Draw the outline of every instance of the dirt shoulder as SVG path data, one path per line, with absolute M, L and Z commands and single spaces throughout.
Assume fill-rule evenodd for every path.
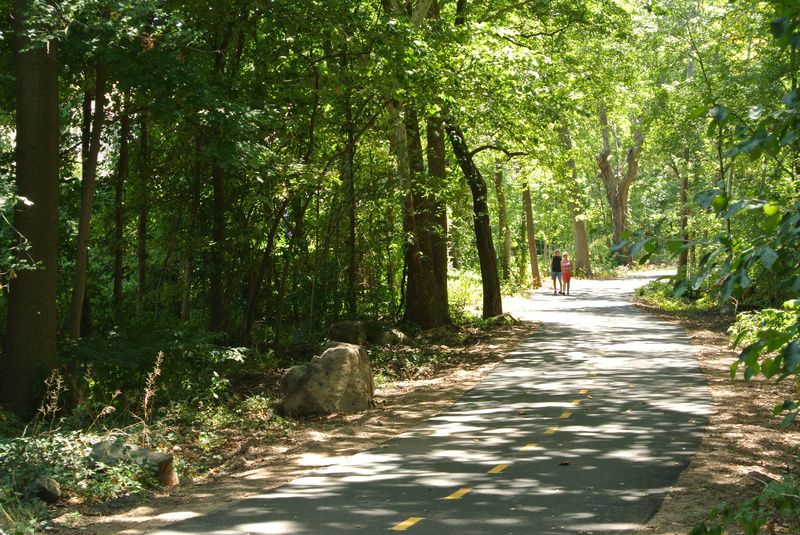
M 56 533 L 141 534 L 161 527 L 171 522 L 204 514 L 224 507 L 230 503 L 281 485 L 315 469 L 330 465 L 338 458 L 349 456 L 376 446 L 434 416 L 449 407 L 503 360 L 508 352 L 533 333 L 536 327 L 533 323 L 521 322 L 515 325 L 496 325 L 481 333 L 473 333 L 472 341 L 464 347 L 455 348 L 441 347 L 450 364 L 426 371 L 423 377 L 381 386 L 376 389 L 375 408 L 365 413 L 354 415 L 336 415 L 326 418 L 299 422 L 286 436 L 276 438 L 267 444 L 260 440 L 242 440 L 226 453 L 227 462 L 210 476 L 197 481 L 184 482 L 172 490 L 159 494 L 126 497 L 98 506 L 68 507 L 56 520 Z
M 779 383 L 759 378 L 746 382 L 739 376 L 732 380 L 729 369 L 738 354 L 728 346 L 725 321 L 711 316 L 692 318 L 678 318 L 663 314 L 642 303 L 636 304 L 661 318 L 683 325 L 695 349 L 713 399 L 713 411 L 699 449 L 690 464 L 670 491 L 658 513 L 648 523 L 646 533 L 669 534 L 686 534 L 716 506 L 722 502 L 737 504 L 758 494 L 769 480 L 781 480 L 785 474 L 796 471 L 798 467 L 796 456 L 799 435 L 796 429 L 780 430 L 781 418 L 772 416 L 773 405 L 792 395 L 792 382 Z

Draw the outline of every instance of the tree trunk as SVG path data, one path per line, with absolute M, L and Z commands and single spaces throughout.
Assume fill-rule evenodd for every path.
M 95 108 L 93 113 L 88 154 L 88 158 L 83 166 L 83 171 L 80 210 L 78 225 L 76 264 L 67 327 L 67 337 L 76 340 L 80 338 L 83 315 L 82 311 L 87 280 L 88 262 L 88 248 L 90 224 L 96 187 L 97 168 L 100 149 L 100 141 L 102 128 L 105 117 L 105 98 L 107 74 L 107 65 L 98 61 L 95 71 Z
M 538 255 L 535 236 L 535 230 L 533 217 L 531 197 L 528 185 L 526 184 L 523 190 L 523 205 L 525 214 L 528 248 L 530 257 L 531 273 L 531 286 L 538 289 L 542 285 L 538 262 Z
M 627 152 L 624 169 L 618 167 L 613 169 L 609 161 L 610 152 L 609 139 L 609 128 L 605 108 L 600 105 L 599 116 L 603 139 L 603 148 L 597 157 L 601 177 L 604 184 L 609 202 L 613 227 L 612 245 L 617 248 L 616 256 L 619 262 L 626 263 L 630 261 L 628 254 L 627 247 L 621 247 L 622 236 L 627 229 L 627 211 L 630 188 L 638 173 L 639 160 L 645 136 L 634 124 L 634 144 Z
M 224 185 L 224 172 L 220 166 L 215 163 L 212 168 L 212 187 L 213 191 L 212 212 L 212 237 L 211 260 L 210 301 L 210 330 L 214 332 L 221 332 L 224 328 L 224 291 L 223 278 L 225 259 L 225 208 Z
M 432 326 L 438 326 L 450 323 L 448 295 L 448 278 L 447 221 L 446 206 L 440 199 L 439 191 L 443 189 L 446 179 L 446 156 L 444 123 L 441 117 L 433 116 L 427 119 L 426 131 L 427 135 L 427 147 L 428 175 L 432 181 L 428 202 L 430 206 L 426 219 L 430 230 L 427 234 L 430 240 L 434 272 L 434 286 L 432 290 L 436 296 L 432 305 L 435 310 Z
M 137 317 L 141 318 L 144 308 L 144 299 L 146 288 L 147 262 L 147 224 L 149 197 L 148 192 L 150 177 L 149 136 L 147 111 L 140 118 L 139 179 L 137 238 L 137 262 L 138 266 L 137 289 Z
M 574 158 L 570 157 L 567 162 L 567 166 L 569 175 L 566 180 L 567 186 L 567 202 L 573 227 L 575 254 L 574 268 L 575 272 L 588 277 L 592 276 L 588 238 L 588 233 L 586 227 L 586 218 L 583 207 L 583 199 L 578 187 L 577 167 Z M 562 131 L 563 140 L 566 150 L 571 151 L 573 147 L 569 129 L 563 126 Z
M 501 260 L 502 272 L 502 276 L 503 280 L 508 280 L 510 276 L 511 248 L 511 235 L 507 219 L 506 201 L 503 186 L 503 178 L 502 167 L 498 164 L 495 170 L 494 182 L 498 205 L 498 233 L 499 239 L 503 244 L 503 248 Z
M 130 135 L 130 115 L 123 110 L 121 121 L 119 156 L 115 188 L 115 199 L 114 220 L 115 224 L 114 237 L 114 277 L 113 300 L 115 322 L 119 324 L 122 319 L 122 288 L 124 244 L 123 238 L 124 224 L 124 190 L 127 179 L 129 154 L 128 147 L 128 142 Z
M 14 227 L 31 247 L 21 256 L 42 264 L 38 270 L 20 270 L 10 282 L 6 317 L 7 321 L 0 377 L 0 404 L 24 421 L 34 414 L 42 392 L 42 382 L 49 370 L 55 367 L 57 354 L 57 321 L 56 292 L 57 288 L 59 161 L 58 42 L 54 41 L 30 48 L 30 42 L 24 37 L 27 26 L 27 15 L 33 4 L 32 0 L 14 0 L 15 39 L 16 111 L 15 181 L 18 194 L 34 203 L 15 212 Z
M 342 48 L 340 66 L 342 70 L 343 85 L 345 86 L 343 105 L 344 111 L 344 130 L 346 146 L 342 156 L 341 169 L 341 178 L 344 189 L 347 208 L 348 231 L 347 236 L 348 279 L 347 284 L 347 313 L 350 318 L 355 318 L 357 314 L 357 283 L 356 212 L 355 177 L 354 163 L 356 151 L 355 134 L 355 128 L 353 116 L 352 98 L 348 73 L 348 55 L 347 48 Z
M 276 214 L 270 227 L 267 238 L 267 242 L 263 251 L 257 272 L 249 292 L 245 321 L 245 338 L 248 344 L 252 344 L 252 332 L 259 304 L 262 286 L 272 265 L 272 261 L 274 248 L 274 242 L 278 227 L 288 206 L 288 199 L 283 201 Z
M 473 221 L 482 279 L 483 293 L 483 318 L 502 315 L 502 302 L 495 250 L 493 245 L 487 198 L 487 188 L 485 180 L 477 167 L 469 150 L 460 127 L 449 120 L 445 126 L 449 138 L 458 162 L 471 190 L 473 199 Z
M 680 182 L 679 203 L 680 225 L 680 234 L 683 244 L 688 244 L 689 240 L 688 223 L 688 170 L 681 172 L 680 168 L 674 158 L 671 158 L 670 165 L 675 173 Z M 682 248 L 679 254 L 677 272 L 678 277 L 685 280 L 688 278 L 689 248 Z
M 188 231 L 186 241 L 186 248 L 182 288 L 181 311 L 181 321 L 189 321 L 191 314 L 191 295 L 194 267 L 194 259 L 196 238 L 195 234 L 199 215 L 203 170 L 201 150 L 202 146 L 201 137 L 198 133 L 195 143 L 195 158 L 193 176 L 191 184 Z
M 429 167 L 431 171 L 431 180 L 426 180 L 418 114 L 412 106 L 407 106 L 403 127 L 406 135 L 407 160 L 409 167 L 409 187 L 406 191 L 406 201 L 404 205 L 404 216 L 406 235 L 406 302 L 404 320 L 426 328 L 430 328 L 446 324 L 450 322 L 446 284 L 446 241 L 440 206 L 437 201 L 436 190 L 442 186 L 438 182 L 445 173 L 441 139 L 437 139 L 437 126 L 433 124 L 433 131 L 429 132 L 429 139 L 434 143 L 428 147 Z

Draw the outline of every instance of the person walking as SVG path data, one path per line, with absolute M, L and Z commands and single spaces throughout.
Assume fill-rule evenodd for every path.
M 563 295 L 562 270 L 562 258 L 560 252 L 557 248 L 551 262 L 551 275 L 553 287 L 553 295 Z M 556 288 L 556 280 L 558 280 L 558 292 Z
M 563 293 L 566 295 L 570 295 L 570 284 L 571 278 L 573 271 L 574 265 L 569 256 L 567 252 L 563 253 L 561 267 L 562 279 Z

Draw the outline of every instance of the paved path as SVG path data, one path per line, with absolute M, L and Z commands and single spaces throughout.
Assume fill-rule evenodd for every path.
M 622 281 L 574 281 L 573 296 L 564 297 L 541 291 L 532 299 L 508 299 L 506 307 L 519 317 L 544 322 L 542 329 L 518 348 L 484 380 L 447 411 L 386 444 L 209 515 L 177 523 L 158 533 L 165 535 L 196 533 L 230 534 L 251 533 L 331 534 L 351 532 L 382 533 L 392 530 L 418 534 L 485 534 L 626 533 L 640 528 L 657 509 L 664 495 L 689 460 L 700 440 L 709 409 L 709 393 L 683 330 L 647 315 L 627 303 L 633 287 L 646 282 L 643 276 Z

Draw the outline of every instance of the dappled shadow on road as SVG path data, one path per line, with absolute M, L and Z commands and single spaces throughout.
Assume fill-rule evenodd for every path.
M 579 300 L 556 296 L 536 299 L 538 319 L 552 323 L 519 346 L 491 375 L 446 412 L 374 450 L 356 455 L 270 492 L 232 505 L 228 510 L 170 526 L 160 533 L 333 533 L 359 530 L 370 533 L 384 531 L 408 519 L 420 519 L 408 531 L 415 533 L 618 533 L 637 529 L 656 511 L 661 499 L 696 449 L 708 414 L 708 394 L 683 332 L 670 324 L 655 321 L 632 310 L 621 291 L 586 288 Z M 446 499 L 461 489 L 465 489 L 457 499 Z

